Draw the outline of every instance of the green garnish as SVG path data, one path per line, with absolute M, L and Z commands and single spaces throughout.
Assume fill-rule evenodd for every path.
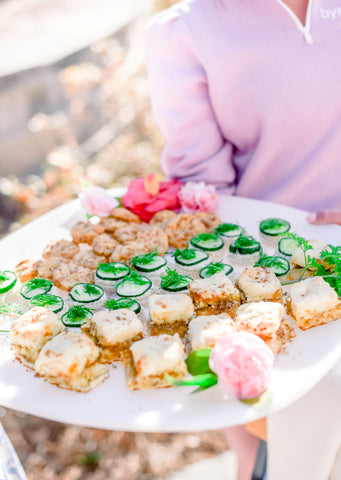
M 98 295 L 99 291 L 99 287 L 94 285 L 87 283 L 82 285 L 84 285 L 84 291 L 86 294 L 93 295 Z
M 214 275 L 219 272 L 223 271 L 225 267 L 223 263 L 221 262 L 217 262 L 215 263 L 211 263 L 207 266 L 205 268 L 205 275 L 206 277 L 210 277 Z
M 108 309 L 109 310 L 115 310 L 124 308 L 129 309 L 135 312 L 135 313 L 139 313 L 141 310 L 141 306 L 136 300 L 132 299 L 119 299 L 117 300 L 113 299 L 109 299 L 104 303 L 104 307 Z
M 114 263 L 100 263 L 98 267 L 98 268 L 104 272 L 109 273 L 115 272 L 116 273 L 124 272 L 129 268 L 127 265 L 123 264 L 119 265 L 121 264 L 118 262 Z
M 285 285 L 299 282 L 304 276 L 308 269 L 314 269 L 313 275 L 322 277 L 336 292 L 341 297 L 341 246 L 334 246 L 329 244 L 328 247 L 321 252 L 319 258 L 312 258 L 307 254 L 312 247 L 307 240 L 292 233 L 288 233 L 284 235 L 298 241 L 304 255 L 304 262 L 305 264 L 302 270 L 300 277 L 296 280 L 282 283 Z
M 127 279 L 128 281 L 133 283 L 136 285 L 144 285 L 151 282 L 147 279 L 147 278 L 133 271 L 132 271 Z
M 167 267 L 165 275 L 161 275 L 161 285 L 160 283 L 161 288 L 165 289 L 166 290 L 175 290 L 179 288 L 182 289 L 186 289 L 188 284 L 194 280 L 189 276 L 179 274 L 176 270 L 173 270 L 168 267 Z
M 197 253 L 196 252 L 194 249 L 191 249 L 187 247 L 188 248 L 182 249 L 184 250 L 177 249 L 174 254 L 175 258 L 180 257 L 184 259 L 189 260 L 196 258 Z
M 144 255 L 140 255 L 135 257 L 131 260 L 132 265 L 135 266 L 138 264 L 143 265 L 147 265 L 153 262 L 156 256 L 157 257 L 158 256 L 158 252 L 156 251 L 154 251 Z
M 61 318 L 61 319 L 65 326 L 74 327 L 78 327 L 85 323 L 87 318 L 93 316 L 93 311 L 95 310 L 92 310 L 86 307 L 76 305 L 76 306 L 71 307 Z
M 7 303 L 5 304 L 0 304 L 0 317 L 10 316 L 14 318 L 19 318 L 23 313 L 23 306 L 13 303 Z

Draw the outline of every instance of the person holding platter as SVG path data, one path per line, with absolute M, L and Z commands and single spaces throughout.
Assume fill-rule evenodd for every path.
M 341 176 L 341 67 L 339 47 L 341 37 L 339 4 L 333 0 L 183 0 L 156 15 L 147 30 L 147 54 L 149 87 L 154 116 L 166 140 L 161 159 L 161 165 L 167 177 L 185 181 L 202 181 L 215 185 L 219 192 L 283 204 L 311 212 L 306 219 L 313 224 L 341 223 L 341 199 L 338 180 Z M 297 419 L 295 411 L 315 413 L 317 403 L 331 394 L 330 419 L 327 426 L 325 417 L 317 415 L 314 419 L 329 436 L 330 442 L 313 449 L 311 437 L 308 444 L 301 447 L 314 459 L 309 467 L 289 461 L 294 449 L 287 446 L 283 462 L 279 462 L 278 450 L 282 447 L 279 442 L 272 442 L 273 426 L 284 424 L 280 412 L 269 417 L 270 479 L 305 478 L 312 480 L 327 480 L 341 440 L 341 418 L 334 405 L 341 400 L 340 368 L 336 369 L 312 391 L 283 413 L 289 424 Z M 226 436 L 239 457 L 239 480 L 250 480 L 259 440 L 241 427 L 226 429 Z M 294 438 L 299 425 L 292 424 L 291 434 Z M 302 430 L 308 428 L 303 421 Z

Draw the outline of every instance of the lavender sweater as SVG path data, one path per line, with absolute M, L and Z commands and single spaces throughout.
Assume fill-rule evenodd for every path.
M 152 21 L 147 32 L 148 75 L 154 116 L 166 139 L 166 144 L 161 161 L 165 173 L 170 177 L 186 181 L 205 181 L 236 195 L 272 201 L 312 211 L 327 208 L 341 208 L 341 0 L 310 0 L 305 26 L 281 0 L 185 0 L 158 14 Z

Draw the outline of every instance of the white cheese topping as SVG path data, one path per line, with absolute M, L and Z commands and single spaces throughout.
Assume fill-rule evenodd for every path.
M 306 255 L 311 257 L 312 258 L 319 258 L 321 253 L 324 249 L 328 248 L 328 245 L 324 242 L 320 240 L 314 239 L 312 239 L 308 241 L 308 243 L 311 247 L 312 245 L 312 249 L 307 250 Z M 305 264 L 304 253 L 301 247 L 298 247 L 294 252 L 291 258 L 291 262 L 293 265 L 297 265 L 304 268 Z
M 209 291 L 213 296 L 220 296 L 222 292 L 225 294 L 235 294 L 237 290 L 232 282 L 224 273 L 218 273 L 213 276 L 203 279 L 194 280 L 189 286 L 191 291 L 195 291 L 197 293 Z
M 191 298 L 185 294 L 178 293 L 178 294 L 151 295 L 149 298 L 149 310 L 151 319 L 155 323 L 169 323 L 181 320 L 188 321 L 193 317 L 194 311 L 194 307 Z
M 143 332 L 143 326 L 136 313 L 129 309 L 118 309 L 113 311 L 100 311 L 95 313 L 89 322 L 96 330 L 98 339 L 103 346 L 108 346 L 127 341 L 133 338 L 138 334 Z
M 274 337 L 284 317 L 285 311 L 283 305 L 277 302 L 267 302 L 261 301 L 259 302 L 253 302 L 245 304 L 239 307 L 236 314 L 235 321 L 238 330 L 244 330 L 260 336 L 270 337 Z
M 317 276 L 315 277 L 308 278 L 292 285 L 289 292 L 291 299 L 291 307 L 294 315 L 302 317 L 306 316 L 309 317 L 313 314 L 315 315 L 327 311 L 336 307 L 340 302 L 339 298 L 335 291 L 322 277 Z
M 85 368 L 96 360 L 99 354 L 99 350 L 89 337 L 83 333 L 73 332 L 65 332 L 56 336 L 45 344 L 39 355 L 35 365 L 35 368 L 38 374 L 47 377 L 60 377 L 72 379 L 76 378 L 81 375 Z
M 197 350 L 201 348 L 213 348 L 219 338 L 226 334 L 238 331 L 234 323 L 234 322 L 228 314 L 224 313 L 217 315 L 200 316 L 195 318 L 189 323 L 188 334 L 191 344 L 192 350 Z
M 39 351 L 49 337 L 51 337 L 65 330 L 65 327 L 56 314 L 43 307 L 34 307 L 25 313 L 13 322 L 10 335 L 12 344 L 31 349 L 33 351 Z
M 134 343 L 130 348 L 132 352 L 135 366 L 139 375 L 144 377 L 161 375 L 166 372 L 177 372 L 187 370 L 184 361 L 184 347 L 177 333 L 173 336 L 165 334 L 163 335 L 148 337 Z
M 238 279 L 238 286 L 243 292 L 246 298 L 249 302 L 270 298 L 277 292 L 282 290 L 280 282 L 274 273 L 270 268 L 258 267 L 253 267 L 251 268 L 246 268 L 240 275 Z

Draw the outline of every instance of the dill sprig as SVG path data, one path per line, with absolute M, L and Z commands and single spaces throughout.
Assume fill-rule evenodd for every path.
M 153 262 L 156 256 L 157 257 L 158 256 L 158 252 L 156 250 L 144 255 L 139 255 L 135 257 L 131 260 L 132 265 L 135 266 L 138 264 L 143 265 L 147 265 Z
M 209 276 L 213 276 L 215 274 L 224 270 L 224 264 L 221 262 L 215 262 L 217 263 L 212 263 L 208 265 L 205 269 L 207 273 Z
M 167 267 L 165 275 L 161 275 L 161 288 L 169 288 L 176 287 L 180 285 L 185 285 L 191 282 L 193 279 L 189 276 L 179 274 L 176 270 L 173 270 L 168 267 Z
M 133 283 L 136 285 L 144 285 L 150 283 L 150 280 L 147 278 L 133 271 L 132 271 L 129 276 L 128 276 L 123 280 L 122 280 L 121 284 L 125 283 L 125 282 L 129 283 Z
M 196 252 L 194 249 L 191 249 L 187 247 L 186 248 L 182 250 L 178 249 L 177 248 L 174 254 L 175 259 L 176 258 L 180 258 L 179 257 L 185 260 L 190 260 L 196 258 L 197 253 Z
M 94 311 L 95 310 L 90 309 L 86 307 L 76 305 L 72 307 L 68 310 L 67 315 L 68 319 L 72 321 L 74 320 L 76 321 L 85 317 L 86 316 L 92 316 Z

